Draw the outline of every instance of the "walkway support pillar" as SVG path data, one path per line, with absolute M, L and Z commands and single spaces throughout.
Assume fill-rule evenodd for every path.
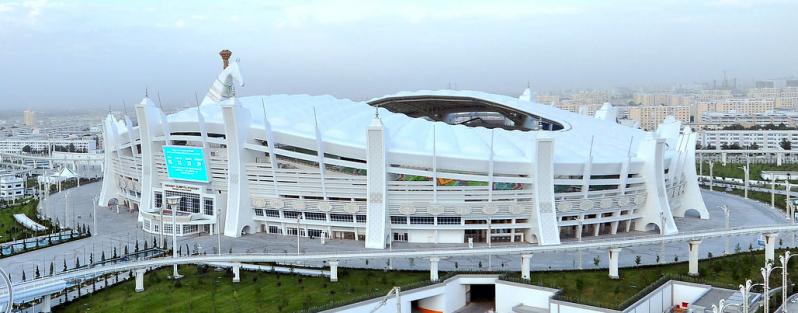
M 49 294 L 42 297 L 41 308 L 42 309 L 40 309 L 42 313 L 50 313 L 52 312 L 51 307 L 51 294 L 50 296 Z
M 521 275 L 522 279 L 526 280 L 530 280 L 531 278 L 530 274 L 531 266 L 531 262 L 532 254 L 524 254 L 520 256 L 522 260 L 521 269 Z
M 387 166 L 386 139 L 384 127 L 378 116 L 375 116 L 367 130 L 367 143 L 366 147 L 367 157 L 367 206 L 366 213 L 368 217 L 366 225 L 366 236 L 365 247 L 369 249 L 385 249 L 390 239 L 390 228 L 387 200 Z
M 778 234 L 776 233 L 766 233 L 765 235 L 764 233 L 765 247 L 765 259 L 766 263 L 771 261 L 771 263 L 775 261 L 775 246 L 776 238 Z
M 438 268 L 438 264 L 440 260 L 440 258 L 436 257 L 432 257 L 428 260 L 430 260 L 430 280 L 434 282 L 439 280 Z
M 232 282 L 236 283 L 240 282 L 240 267 L 241 267 L 240 263 L 234 263 L 232 267 L 233 274 L 234 276 L 232 280 Z
M 330 268 L 330 281 L 333 282 L 337 282 L 338 280 L 338 275 L 337 270 L 339 262 L 337 261 L 329 261 L 328 264 Z
M 137 269 L 135 272 L 135 292 L 140 292 L 144 291 L 144 274 L 146 273 L 146 269 Z
M 620 248 L 610 248 L 609 251 L 608 261 L 609 263 L 609 277 L 612 279 L 619 279 L 619 259 L 620 253 L 622 249 Z
M 693 276 L 698 276 L 699 274 L 698 260 L 699 254 L 699 246 L 702 240 L 691 240 L 688 242 L 689 246 L 689 262 L 688 275 Z

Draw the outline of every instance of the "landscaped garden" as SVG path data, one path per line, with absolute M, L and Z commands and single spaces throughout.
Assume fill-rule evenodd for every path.
M 780 166 L 773 164 L 750 163 L 750 168 L 749 179 L 754 180 L 762 180 L 761 175 L 761 171 L 798 171 L 798 164 L 794 163 L 789 164 L 785 163 Z M 712 173 L 714 177 L 720 177 L 735 178 L 744 179 L 744 172 L 741 168 L 746 164 L 732 163 L 728 163 L 725 165 L 719 162 L 714 162 Z M 703 167 L 703 173 L 699 173 L 699 175 L 709 176 L 709 162 L 705 161 Z M 696 164 L 696 170 L 699 171 L 699 164 Z M 798 176 L 794 179 L 798 180 Z
M 177 282 L 168 279 L 171 268 L 161 269 L 145 275 L 145 290 L 139 294 L 134 291 L 134 282 L 130 280 L 55 308 L 55 312 L 282 312 L 313 311 L 369 298 L 381 297 L 393 286 L 404 286 L 403 290 L 428 284 L 429 273 L 425 271 L 419 272 L 339 269 L 340 282 L 333 283 L 324 277 L 313 277 L 265 272 L 241 272 L 241 283 L 232 283 L 232 274 L 228 271 L 218 272 L 204 267 L 184 266 L 180 271 L 186 276 Z M 737 246 L 738 255 L 710 258 L 699 263 L 701 276 L 696 278 L 686 276 L 688 266 L 686 262 L 660 265 L 650 265 L 621 269 L 619 280 L 608 279 L 607 269 L 541 272 L 533 272 L 530 284 L 561 289 L 557 297 L 562 300 L 615 309 L 631 304 L 641 291 L 648 292 L 647 287 L 670 279 L 685 280 L 729 288 L 735 288 L 746 279 L 761 280 L 759 269 L 763 265 L 764 257 L 761 251 L 743 251 Z M 519 271 L 504 273 L 503 280 L 521 281 Z M 798 272 L 798 261 L 790 264 L 791 279 L 795 279 Z M 773 275 L 772 286 L 781 286 L 780 275 Z M 656 261 L 636 258 L 642 264 Z M 772 302 L 775 308 L 780 302 L 775 297 Z M 457 273 L 447 273 L 442 279 Z

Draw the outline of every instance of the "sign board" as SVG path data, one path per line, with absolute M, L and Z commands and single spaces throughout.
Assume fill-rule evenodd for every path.
M 209 182 L 208 172 L 203 148 L 187 146 L 163 146 L 164 156 L 169 179 L 197 182 Z

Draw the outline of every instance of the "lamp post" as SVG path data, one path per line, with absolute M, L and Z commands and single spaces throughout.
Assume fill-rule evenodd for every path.
M 725 219 L 725 228 L 727 231 L 730 227 L 730 210 L 726 204 L 722 204 L 724 205 L 721 205 L 721 209 L 723 210 Z M 730 237 L 728 234 L 725 239 L 724 254 L 727 255 L 729 254 Z
M 713 191 L 714 181 L 713 171 L 714 163 L 715 162 L 711 161 L 709 163 L 709 190 L 712 191 Z
M 69 197 L 71 190 L 67 190 L 65 194 L 65 217 L 63 225 L 64 227 L 68 227 L 69 225 L 68 220 L 69 212 Z
M 764 267 L 760 269 L 763 279 L 764 290 L 763 295 L 764 304 L 763 309 L 763 313 L 769 313 L 769 301 L 770 297 L 769 292 L 769 278 L 772 271 L 774 269 L 771 263 L 768 262 Z
M 782 274 L 782 313 L 788 313 L 787 306 L 787 301 L 788 295 L 787 293 L 788 265 L 790 258 L 796 256 L 791 254 L 789 250 L 784 252 L 784 256 L 778 256 L 781 264 Z
M 744 171 L 744 196 L 747 200 L 748 199 L 749 179 L 749 166 L 748 164 L 739 168 Z
M 301 254 L 300 245 L 300 232 L 301 226 L 300 222 L 301 222 L 302 213 L 299 213 L 297 216 L 297 255 Z
M 166 198 L 167 204 L 172 214 L 172 233 L 173 241 L 172 239 L 173 247 L 172 245 L 173 255 L 173 259 L 177 259 L 177 240 L 176 235 L 177 231 L 176 216 L 176 212 L 182 197 L 180 196 L 170 196 Z M 182 277 L 178 272 L 178 268 L 177 263 L 173 263 L 173 279 L 178 279 Z
M 742 313 L 749 313 L 749 305 L 750 307 L 749 298 L 750 290 L 755 286 L 750 279 L 746 281 L 744 285 L 739 285 L 739 289 L 742 295 Z M 755 284 L 758 285 L 760 284 Z

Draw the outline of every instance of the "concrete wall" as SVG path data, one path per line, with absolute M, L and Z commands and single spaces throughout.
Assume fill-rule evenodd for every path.
M 659 288 L 625 310 L 626 313 L 662 313 L 664 308 L 668 308 L 673 306 L 672 296 L 673 288 L 671 283 L 669 282 Z
M 458 230 L 408 230 L 408 241 L 415 243 L 463 243 L 464 239 L 464 230 Z
M 549 306 L 549 300 L 557 290 L 552 289 L 517 283 L 497 280 L 495 285 L 496 299 L 496 312 L 512 312 L 512 308 L 520 304 L 524 305 L 548 310 Z
M 705 285 L 701 285 L 681 282 L 673 282 L 673 305 L 683 302 L 692 303 L 699 299 L 703 295 L 710 290 L 711 287 Z

